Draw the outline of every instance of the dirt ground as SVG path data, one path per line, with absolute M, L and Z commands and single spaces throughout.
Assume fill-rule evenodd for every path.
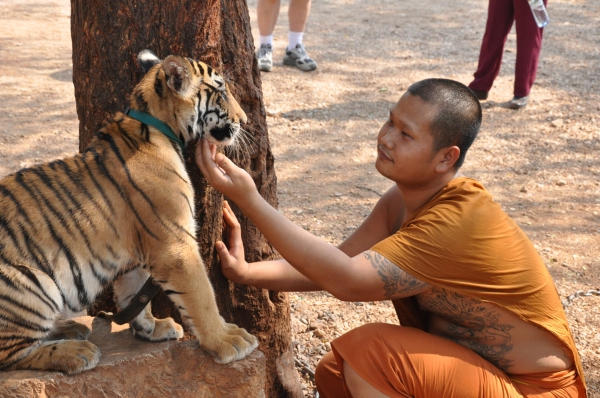
M 314 2 L 304 41 L 310 54 L 319 64 L 318 70 L 309 74 L 281 64 L 287 37 L 287 0 L 283 1 L 275 36 L 274 71 L 262 75 L 270 138 L 276 160 L 280 209 L 293 221 L 332 244 L 340 243 L 361 222 L 391 182 L 378 175 L 374 167 L 376 134 L 394 103 L 411 83 L 427 77 L 443 77 L 469 83 L 475 69 L 486 17 L 486 1 L 458 0 L 454 2 L 378 0 L 366 2 L 346 0 L 325 0 Z M 553 275 L 559 294 L 564 299 L 577 291 L 600 290 L 600 46 L 600 3 L 583 0 L 550 1 L 550 24 L 546 27 L 538 75 L 528 107 L 517 112 L 504 106 L 511 97 L 516 49 L 514 30 L 508 37 L 502 69 L 484 107 L 484 122 L 480 133 L 467 158 L 462 172 L 480 180 L 530 237 Z M 0 177 L 32 164 L 77 153 L 78 147 L 78 125 L 71 79 L 70 9 L 68 0 L 0 0 Z M 390 303 L 342 303 L 325 293 L 291 294 L 295 351 L 307 396 L 313 396 L 313 384 L 310 373 L 321 356 L 330 349 L 329 341 L 350 329 L 368 322 L 397 322 Z M 591 398 L 600 396 L 600 296 L 578 297 L 565 309 L 583 361 Z M 258 35 L 255 18 L 256 0 L 248 0 L 254 35 Z

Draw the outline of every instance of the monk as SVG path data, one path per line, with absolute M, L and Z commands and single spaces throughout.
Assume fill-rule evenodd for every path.
M 321 359 L 316 371 L 316 384 L 321 397 L 429 397 L 586 397 L 586 389 L 580 359 L 555 287 L 547 269 L 528 238 L 478 181 L 462 175 L 459 170 L 481 126 L 482 111 L 477 96 L 463 84 L 447 79 L 427 79 L 411 85 L 390 112 L 378 135 L 376 169 L 393 183 L 365 220 L 350 237 L 336 248 L 294 224 L 261 198 L 251 177 L 205 141 L 196 147 L 196 162 L 211 185 L 235 202 L 282 256 L 283 260 L 249 263 L 245 261 L 239 224 L 226 201 L 224 207 L 224 219 L 229 227 L 228 247 L 222 242 L 215 243 L 224 275 L 232 281 L 277 291 L 328 291 L 340 300 L 353 301 L 393 300 L 401 325 L 367 324 L 352 330 L 332 341 L 332 350 Z

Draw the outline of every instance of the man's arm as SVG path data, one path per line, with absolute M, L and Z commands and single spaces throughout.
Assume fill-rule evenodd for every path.
M 224 245 L 218 245 L 217 249 L 221 260 L 223 273 L 229 279 L 235 282 L 278 291 L 307 291 L 326 290 L 342 301 L 373 301 L 400 298 L 418 294 L 429 289 L 430 285 L 413 277 L 378 253 L 368 250 L 353 257 L 349 257 L 339 249 L 313 236 L 306 231 L 296 226 L 275 210 L 275 213 L 298 229 L 300 234 L 282 242 L 272 242 L 279 234 L 286 235 L 285 228 L 271 228 L 274 234 L 263 232 L 265 236 L 285 258 L 287 250 L 295 253 L 289 262 L 285 260 L 246 263 L 241 255 L 242 266 L 236 265 L 238 260 L 233 258 Z M 246 214 L 260 229 L 265 227 L 259 221 L 263 216 L 252 216 Z M 238 237 L 236 245 L 241 245 L 241 236 Z M 304 251 L 304 244 L 311 248 Z M 236 230 L 230 232 L 237 235 Z
M 369 249 L 381 241 L 392 235 L 400 228 L 405 216 L 405 210 L 404 201 L 400 192 L 395 184 L 381 197 L 369 215 L 353 233 L 343 242 L 337 247 L 342 251 L 349 256 L 353 257 Z
M 297 226 L 272 207 L 259 195 L 251 178 L 245 171 L 237 167 L 223 155 L 216 154 L 214 162 L 207 142 L 203 141 L 197 155 L 197 162 L 209 182 L 216 188 L 235 201 L 248 218 L 254 223 L 267 239 L 289 263 L 302 275 L 341 300 L 354 301 L 365 301 L 380 300 L 410 296 L 426 290 L 431 286 L 414 278 L 394 265 L 377 253 L 369 251 L 350 258 L 342 251 L 314 236 Z
M 228 237 L 228 248 L 223 242 L 217 241 L 216 247 L 221 263 L 221 270 L 225 277 L 235 283 L 249 285 L 276 291 L 318 291 L 323 289 L 294 269 L 286 260 L 278 260 L 249 263 L 245 261 L 244 249 L 241 234 L 241 227 L 228 202 L 226 200 L 223 204 L 223 216 L 226 226 L 226 233 Z
M 360 254 L 371 266 L 367 273 L 374 277 L 374 283 L 365 280 L 358 290 L 345 289 L 342 293 L 335 293 L 323 288 L 303 275 L 285 260 L 266 261 L 247 264 L 249 269 L 244 278 L 226 277 L 234 282 L 277 291 L 316 291 L 325 290 L 329 291 L 341 300 L 350 301 L 374 301 L 411 296 L 429 289 L 429 285 L 413 277 L 376 252 L 367 251 Z M 338 281 L 342 280 L 341 276 Z

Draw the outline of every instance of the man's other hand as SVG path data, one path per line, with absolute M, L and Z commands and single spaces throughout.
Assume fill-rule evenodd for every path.
M 243 284 L 247 275 L 249 270 L 249 266 L 245 259 L 243 244 L 241 236 L 241 227 L 230 206 L 226 200 L 223 204 L 223 218 L 226 225 L 226 231 L 228 238 L 229 248 L 221 241 L 216 241 L 215 246 L 221 262 L 221 269 L 224 276 L 228 279 L 234 282 Z

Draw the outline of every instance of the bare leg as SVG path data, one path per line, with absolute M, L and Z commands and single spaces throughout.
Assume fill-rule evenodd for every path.
M 293 32 L 304 32 L 310 11 L 311 4 L 311 0 L 290 0 L 288 12 L 289 24 L 289 30 Z M 260 2 L 265 0 L 259 0 Z
M 258 0 L 257 7 L 257 20 L 259 31 L 260 36 L 268 36 L 272 35 L 279 15 L 280 7 L 280 0 Z
M 351 393 L 354 398 L 389 398 L 388 396 L 383 394 L 368 383 L 357 373 L 350 367 L 345 360 L 343 364 L 343 369 L 344 377 L 346 384 Z

